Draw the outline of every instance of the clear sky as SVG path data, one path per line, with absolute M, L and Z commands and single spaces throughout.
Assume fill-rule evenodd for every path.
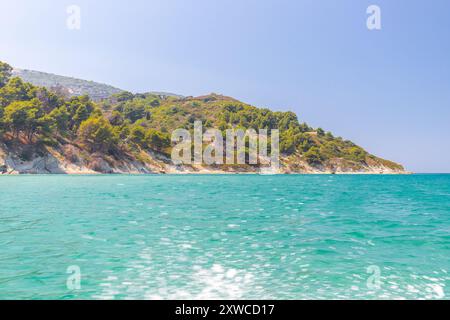
M 166 91 L 187 95 L 198 95 L 214 92 L 231 96 L 252 104 L 278 110 L 290 110 L 296 112 L 301 120 L 352 140 L 374 154 L 402 163 L 410 170 L 417 172 L 450 172 L 450 1 L 446 0 L 156 0 L 39 0 L 0 0 L 0 59 L 16 67 L 32 69 L 107 83 L 133 92 Z M 381 8 L 382 30 L 369 31 L 366 26 L 366 8 L 373 3 Z M 81 9 L 81 30 L 69 30 L 66 25 L 68 5 L 78 5 Z

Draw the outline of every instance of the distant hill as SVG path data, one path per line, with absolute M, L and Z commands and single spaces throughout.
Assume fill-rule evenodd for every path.
M 106 84 L 69 77 L 52 74 L 33 70 L 19 69 L 16 68 L 12 70 L 13 76 L 19 76 L 23 81 L 28 82 L 36 86 L 45 87 L 51 90 L 65 93 L 69 97 L 87 95 L 89 95 L 93 101 L 99 101 L 111 97 L 111 96 L 126 91 Z M 145 94 L 157 95 L 162 98 L 166 97 L 183 98 L 183 96 L 181 95 L 165 92 L 151 91 Z
M 89 95 L 94 101 L 98 101 L 110 97 L 111 95 L 123 92 L 123 90 L 105 84 L 68 77 L 43 72 L 19 69 L 13 69 L 13 75 L 19 77 L 26 82 L 32 83 L 34 85 L 66 92 L 70 97 L 74 96 Z

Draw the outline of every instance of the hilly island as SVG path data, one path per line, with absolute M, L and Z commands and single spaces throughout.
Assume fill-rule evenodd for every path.
M 107 85 L 34 71 L 14 69 L 8 64 L 0 62 L 0 174 L 48 174 L 145 173 L 259 173 L 263 168 L 259 165 L 248 164 L 232 165 L 175 165 L 171 160 L 171 133 L 176 129 L 193 130 L 194 122 L 201 121 L 204 130 L 215 127 L 224 133 L 228 129 L 278 129 L 280 133 L 280 173 L 346 173 L 401 174 L 406 172 L 402 165 L 375 156 L 353 143 L 320 128 L 313 128 L 298 119 L 294 112 L 276 112 L 244 103 L 233 98 L 217 94 L 194 97 L 186 97 L 170 93 L 154 92 L 133 94 Z

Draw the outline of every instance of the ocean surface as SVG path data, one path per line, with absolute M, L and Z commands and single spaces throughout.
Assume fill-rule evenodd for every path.
M 50 176 L 0 176 L 1 201 L 0 214 L 0 299 L 448 299 L 450 295 L 450 175 L 364 176 L 312 175 L 257 176 L 253 175 L 213 176 L 174 176 L 166 175 L 144 176 Z

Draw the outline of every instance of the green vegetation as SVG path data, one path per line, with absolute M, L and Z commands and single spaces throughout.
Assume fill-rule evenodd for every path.
M 96 102 L 86 95 L 68 97 L 57 90 L 50 90 L 25 82 L 18 77 L 12 76 L 12 67 L 0 62 L 0 139 L 19 140 L 27 144 L 44 143 L 73 143 L 84 148 L 90 152 L 99 152 L 112 156 L 122 153 L 130 153 L 140 157 L 143 150 L 171 154 L 170 132 L 178 128 L 193 130 L 194 121 L 202 121 L 204 128 L 218 128 L 224 132 L 228 129 L 280 129 L 280 150 L 284 157 L 303 160 L 315 168 L 337 159 L 362 167 L 369 161 L 384 164 L 392 168 L 399 165 L 373 156 L 351 142 L 334 136 L 320 128 L 315 130 L 306 124 L 300 122 L 293 112 L 274 112 L 268 109 L 255 107 L 238 101 L 232 98 L 215 94 L 199 97 L 186 97 L 154 93 L 136 94 L 120 91 L 113 94 L 106 99 Z
M 280 129 L 280 151 L 287 156 L 297 154 L 314 167 L 334 158 L 341 158 L 364 165 L 367 153 L 361 148 L 348 141 L 338 138 L 320 128 L 316 130 L 304 123 L 300 123 L 296 115 L 291 112 L 274 112 L 267 109 L 254 107 L 231 98 L 215 94 L 195 98 L 191 97 L 187 98 L 166 97 L 162 99 L 156 95 L 148 94 L 133 95 L 129 93 L 121 93 L 99 103 L 100 108 L 108 115 L 113 124 L 121 125 L 125 123 L 133 125 L 131 131 L 130 140 L 141 146 L 148 142 L 159 150 L 166 148 L 169 143 L 169 137 L 163 135 L 177 128 L 193 129 L 194 122 L 198 120 L 202 121 L 204 128 L 218 128 L 225 134 L 225 130 L 241 128 L 243 129 L 252 128 L 256 130 L 265 129 Z M 150 139 L 145 137 L 142 127 L 154 129 L 164 139 Z
M 115 136 L 113 128 L 109 122 L 105 118 L 100 115 L 90 117 L 86 120 L 81 123 L 78 131 L 79 137 L 85 144 L 85 145 L 89 146 L 90 150 L 96 152 L 96 151 L 101 152 L 109 153 L 113 147 L 117 144 L 118 137 Z
M 4 86 L 8 80 L 11 75 L 12 69 L 9 65 L 0 61 L 0 86 Z

